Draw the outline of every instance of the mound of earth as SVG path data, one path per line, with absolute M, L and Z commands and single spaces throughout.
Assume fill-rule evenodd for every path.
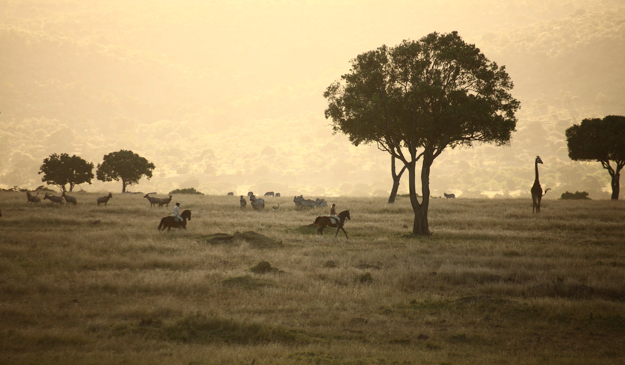
M 218 233 L 200 237 L 200 242 L 214 244 L 231 243 L 237 241 L 244 241 L 254 248 L 263 248 L 282 247 L 283 245 L 282 241 L 279 241 L 253 231 L 242 232 L 236 232 L 232 235 L 222 233 Z
M 257 274 L 274 273 L 283 273 L 283 271 L 271 266 L 270 262 L 264 261 L 260 261 L 258 264 L 250 268 L 249 271 L 250 271 Z

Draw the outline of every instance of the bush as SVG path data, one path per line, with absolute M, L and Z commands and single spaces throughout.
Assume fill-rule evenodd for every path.
M 567 191 L 561 195 L 561 199 L 564 200 L 589 200 L 591 199 L 587 196 L 590 195 L 586 192 L 579 192 L 571 193 Z
M 195 188 L 186 188 L 184 189 L 177 189 L 170 192 L 169 191 L 169 195 L 178 194 L 187 194 L 204 195 L 204 194 L 195 190 Z

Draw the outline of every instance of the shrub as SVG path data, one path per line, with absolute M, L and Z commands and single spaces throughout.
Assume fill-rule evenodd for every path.
M 571 193 L 567 191 L 561 195 L 561 199 L 564 200 L 589 200 L 591 199 L 587 196 L 589 195 L 586 191 L 580 192 Z
M 200 195 L 204 195 L 204 194 L 200 192 L 195 190 L 195 188 L 186 188 L 184 189 L 176 189 L 170 192 L 169 191 L 169 195 L 178 194 L 189 194 Z

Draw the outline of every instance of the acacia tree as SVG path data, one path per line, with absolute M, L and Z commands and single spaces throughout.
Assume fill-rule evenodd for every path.
M 58 154 L 54 153 L 48 157 L 44 159 L 38 174 L 43 174 L 42 181 L 50 185 L 58 185 L 64 193 L 67 191 L 65 186 L 69 183 L 69 193 L 73 190 L 74 186 L 85 182 L 90 184 L 94 176 L 93 171 L 94 165 L 75 155 L 70 157 L 67 153 Z
M 131 151 L 127 150 L 122 150 L 108 154 L 103 157 L 103 163 L 97 165 L 97 179 L 103 181 L 122 181 L 122 192 L 126 192 L 126 187 L 130 185 L 137 184 L 140 179 L 145 175 L 149 180 L 152 176 L 152 172 L 155 168 L 154 164 L 150 162 L 146 159 Z
M 329 104 L 324 116 L 333 120 L 333 131 L 346 134 L 354 145 L 376 143 L 379 149 L 387 152 L 403 163 L 409 173 L 410 199 L 414 214 L 413 234 L 422 235 L 429 234 L 428 211 L 430 194 L 429 179 L 431 164 L 445 149 L 482 143 L 508 144 L 516 125 L 515 113 L 521 104 L 508 93 L 513 88 L 513 84 L 505 69 L 490 61 L 473 45 L 465 43 L 456 32 L 446 34 L 432 33 L 416 41 L 404 41 L 396 47 L 385 46 L 359 55 L 351 62 L 352 66 L 350 71 L 328 87 L 324 94 Z M 416 163 L 422 160 L 421 175 L 422 202 L 418 202 L 416 190 Z
M 625 165 L 625 116 L 607 116 L 602 119 L 596 118 L 588 119 L 584 119 L 580 125 L 574 125 L 566 130 L 567 143 L 569 152 L 569 156 L 572 160 L 591 161 L 600 161 L 604 169 L 607 169 L 611 177 L 612 196 L 611 200 L 618 200 L 620 189 L 620 172 Z M 609 162 L 614 160 L 614 166 Z

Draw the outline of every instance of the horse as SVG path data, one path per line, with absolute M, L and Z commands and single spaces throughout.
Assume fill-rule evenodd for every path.
M 336 238 L 340 230 L 344 230 L 343 231 L 348 240 L 347 234 L 343 227 L 345 222 L 345 218 L 351 220 L 350 211 L 346 210 L 338 214 L 340 221 L 337 223 L 333 223 L 333 221 L 330 217 L 326 216 L 318 216 L 314 222 L 315 225 L 319 227 L 318 230 L 318 235 L 323 236 L 323 229 L 327 226 L 333 227 L 337 228 L 337 233 L 336 231 L 335 238 Z
M 158 227 L 159 231 L 163 230 L 164 231 L 166 227 L 168 232 L 172 228 L 182 228 L 186 229 L 186 224 L 187 218 L 190 222 L 191 218 L 191 210 L 184 210 L 181 214 L 183 220 L 182 222 L 176 221 L 173 216 L 167 216 L 161 219 L 161 221 Z

